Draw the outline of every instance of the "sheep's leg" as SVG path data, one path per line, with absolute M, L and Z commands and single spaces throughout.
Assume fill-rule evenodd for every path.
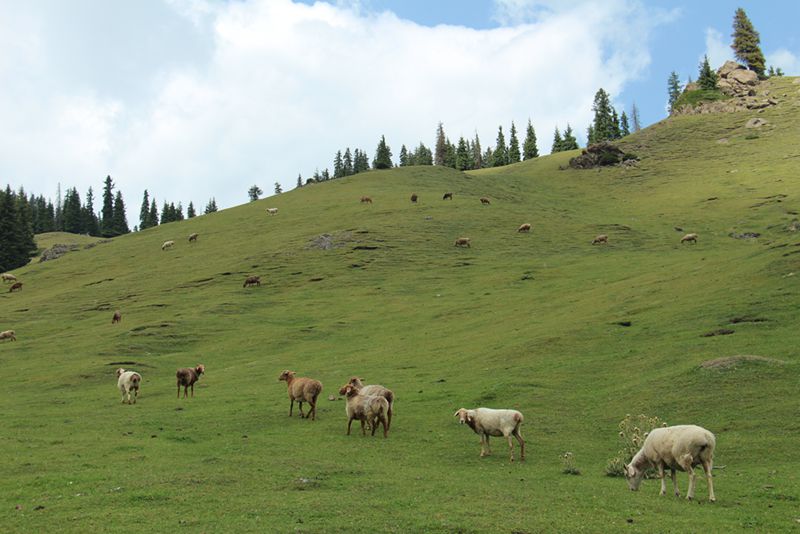
M 138 388 L 134 390 L 134 396 L 133 403 L 135 404 L 138 398 Z
M 384 438 L 387 438 L 388 436 L 388 430 L 387 419 L 386 417 L 382 417 L 382 421 L 384 432 Z
M 362 436 L 366 437 L 365 424 L 365 420 L 366 419 L 362 418 L 360 420 L 362 432 Z
M 375 416 L 375 417 L 371 419 L 369 425 L 371 428 L 371 436 L 374 436 L 377 429 L 378 421 L 378 416 Z
M 193 399 L 193 390 L 194 386 L 192 382 L 191 389 L 191 396 Z
M 678 487 L 676 474 L 676 470 L 673 466 L 673 468 L 671 468 L 671 476 L 673 484 L 674 492 L 674 496 L 679 497 L 680 496 L 680 492 Z
M 292 416 L 294 400 L 290 398 L 290 409 L 289 414 L 290 418 Z
M 692 456 L 688 453 L 683 455 L 680 459 L 681 465 L 687 473 L 689 479 L 689 483 L 687 493 L 687 500 L 694 500 L 695 484 L 696 480 L 694 471 L 692 466 L 693 460 Z
M 505 436 L 507 439 L 509 447 L 510 462 L 514 462 L 513 449 L 513 445 L 512 438 L 510 434 L 509 434 Z
M 709 494 L 709 502 L 715 502 L 715 496 L 713 486 L 713 475 L 712 477 L 713 460 L 703 460 L 703 466 L 706 476 Z
M 311 417 L 312 421 L 315 420 L 316 410 L 316 402 L 310 403 L 311 405 L 311 410 L 310 408 L 309 414 Z
M 350 435 L 351 431 L 351 424 L 353 420 L 353 418 L 351 417 L 348 422 L 347 431 L 347 435 Z
M 660 495 L 662 496 L 666 494 L 665 470 L 663 464 L 659 463 L 657 467 L 658 467 L 658 475 L 661 482 L 661 486 Z
M 301 416 L 301 418 L 305 418 L 306 416 L 306 415 L 303 411 L 302 404 L 303 406 L 303 402 L 301 399 L 299 402 L 298 400 L 299 409 Z
M 387 414 L 387 427 L 390 428 L 391 424 L 392 417 L 393 411 L 392 407 L 390 404 Z
M 520 445 L 521 452 L 520 453 L 520 461 L 524 461 L 525 459 L 525 443 L 523 438 L 518 428 L 514 430 L 513 434 L 516 438 Z

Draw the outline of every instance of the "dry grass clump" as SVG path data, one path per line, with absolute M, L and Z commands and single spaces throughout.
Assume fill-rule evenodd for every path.
M 642 414 L 635 416 L 627 414 L 623 420 L 619 423 L 619 436 L 623 442 L 623 447 L 619 450 L 617 454 L 608 461 L 605 470 L 607 476 L 624 476 L 624 465 L 630 462 L 630 461 L 642 445 L 649 432 L 655 428 L 669 426 L 657 416 L 649 416 Z M 649 477 L 653 473 L 649 472 L 645 475 Z

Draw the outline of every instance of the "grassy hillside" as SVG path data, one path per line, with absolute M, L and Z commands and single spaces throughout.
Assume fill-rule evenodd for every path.
M 14 272 L 26 284 L 22 293 L 0 293 L 0 330 L 16 329 L 18 342 L 1 342 L 0 525 L 12 532 L 163 531 L 176 528 L 190 532 L 542 532 L 790 530 L 799 528 L 800 464 L 796 454 L 800 354 L 797 324 L 800 235 L 788 229 L 800 211 L 800 85 L 786 77 L 770 83 L 781 104 L 760 114 L 769 123 L 755 131 L 743 127 L 753 113 L 677 117 L 627 137 L 624 148 L 642 157 L 638 167 L 582 171 L 560 170 L 574 153 L 563 153 L 508 167 L 467 173 L 423 166 L 375 172 L 308 187 L 224 211 L 150 229 Z M 623 479 L 604 476 L 605 463 L 620 449 L 617 424 L 627 413 L 657 415 L 672 424 L 697 423 L 717 433 L 716 505 L 707 505 L 705 480 L 698 476 L 698 504 L 658 495 L 658 481 L 645 481 L 639 493 L 630 493 Z M 353 373 L 396 391 L 395 419 L 388 439 L 345 435 L 344 400 L 327 401 Z M 480 460 L 478 437 L 452 417 L 457 408 L 480 406 L 519 408 L 525 415 L 527 462 L 508 464 L 503 440 L 493 439 L 494 455 Z M 276 380 L 283 368 L 318 378 L 325 384 L 316 422 L 289 417 L 285 384 Z M 140 371 L 144 378 L 138 404 L 120 405 L 114 372 L 119 367 Z M 206 364 L 195 398 L 175 400 L 175 368 Z M 702 369 L 703 361 L 738 355 L 758 355 L 781 361 L 744 361 L 729 369 Z M 572 451 L 581 476 L 562 474 L 561 454 Z M 242 289 L 245 276 L 261 274 L 262 287 Z M 700 234 L 697 245 L 678 244 L 685 231 Z M 472 238 L 472 249 L 452 246 L 460 235 Z M 600 232 L 610 235 L 608 246 L 589 245 Z M 321 234 L 329 234 L 333 249 L 319 248 Z M 115 308 L 124 314 L 121 325 L 110 325 Z M 515 231 L 525 221 L 533 225 L 529 236 Z M 159 250 L 167 239 L 177 240 L 173 250 Z M 702 337 L 723 327 L 733 334 Z M 197 244 L 185 240 L 192 231 L 201 234 Z M 418 206 L 408 202 L 412 191 L 421 195 Z M 373 205 L 359 204 L 361 195 L 371 195 Z M 444 191 L 455 192 L 453 201 L 440 200 Z M 759 238 L 733 238 L 751 231 Z

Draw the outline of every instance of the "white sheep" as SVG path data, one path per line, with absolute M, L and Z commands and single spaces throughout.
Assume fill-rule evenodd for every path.
M 391 426 L 393 411 L 394 393 L 389 389 L 381 385 L 364 385 L 361 378 L 353 376 L 348 383 L 355 387 L 360 394 L 370 396 L 380 396 L 385 398 L 388 402 L 387 421 L 387 431 Z
M 670 468 L 675 495 L 680 496 L 676 478 L 676 468 L 688 472 L 689 480 L 687 499 L 693 499 L 695 491 L 695 474 L 692 466 L 702 465 L 706 475 L 710 501 L 715 502 L 712 473 L 715 444 L 715 437 L 713 433 L 699 426 L 693 425 L 679 425 L 654 429 L 647 436 L 642 447 L 628 464 L 624 466 L 626 477 L 630 490 L 637 491 L 646 470 L 650 466 L 657 468 L 661 484 L 660 495 L 666 495 L 665 468 Z
M 163 243 L 161 247 L 162 251 L 173 247 L 175 243 L 173 240 L 168 240 Z
M 272 215 L 276 215 L 278 212 L 278 208 L 267 208 L 266 210 L 267 214 Z
M 522 413 L 516 410 L 506 409 L 480 408 L 469 410 L 461 407 L 454 415 L 459 418 L 461 424 L 467 423 L 481 438 L 481 457 L 491 454 L 489 443 L 489 436 L 503 436 L 507 438 L 509 447 L 510 461 L 514 462 L 512 436 L 516 438 L 520 445 L 520 460 L 525 461 L 525 443 L 520 431 L 520 427 L 524 419 Z
M 10 273 L 4 273 L 0 275 L 0 277 L 4 283 L 9 282 L 16 282 L 18 278 L 14 275 Z
M 0 333 L 0 340 L 9 339 L 12 341 L 16 341 L 15 332 L 14 330 L 9 330 L 1 332 Z
M 375 435 L 379 423 L 383 423 L 384 434 L 384 438 L 388 437 L 387 419 L 386 415 L 389 409 L 389 403 L 383 396 L 373 395 L 364 395 L 360 393 L 356 387 L 349 383 L 342 386 L 338 393 L 347 397 L 345 408 L 348 419 L 347 435 L 350 435 L 351 425 L 353 420 L 358 419 L 361 423 L 362 435 L 366 436 L 365 423 L 369 424 L 372 430 L 371 435 Z
M 126 396 L 128 404 L 136 403 L 138 395 L 139 388 L 142 378 L 139 373 L 132 371 L 126 371 L 122 368 L 119 368 L 116 373 L 118 377 L 118 386 L 122 395 L 122 403 L 126 403 Z M 131 392 L 133 392 L 133 399 L 131 403 Z
M 697 243 L 698 235 L 697 233 L 688 233 L 681 238 L 680 243 L 691 242 L 696 244 Z

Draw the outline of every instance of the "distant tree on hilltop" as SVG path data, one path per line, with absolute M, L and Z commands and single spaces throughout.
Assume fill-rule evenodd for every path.
M 263 193 L 262 189 L 256 185 L 252 185 L 248 190 L 248 195 L 250 202 L 255 201 L 259 199 L 259 198 Z
M 678 74 L 674 71 L 672 71 L 668 80 L 668 103 L 670 111 L 673 109 L 675 103 L 681 95 L 682 90 Z
M 630 134 L 630 130 L 629 121 L 627 115 L 623 109 L 620 119 L 620 127 L 621 135 L 624 137 Z
M 704 58 L 699 67 L 699 71 L 698 84 L 702 90 L 717 90 L 718 75 L 714 72 L 709 63 L 707 55 L 705 55 Z
M 529 118 L 526 133 L 526 137 L 523 146 L 523 159 L 526 160 L 537 157 L 539 156 L 535 131 Z
M 218 211 L 217 205 L 215 200 L 216 199 L 212 197 L 207 204 L 204 211 L 205 214 L 213 213 Z
M 641 130 L 641 123 L 638 108 L 634 102 L 632 105 L 632 111 L 631 116 L 633 131 L 634 133 Z
M 733 24 L 733 42 L 731 46 L 737 59 L 744 62 L 747 67 L 757 73 L 760 78 L 764 78 L 765 66 L 765 59 L 760 47 L 760 37 L 758 33 L 742 8 L 738 8 L 735 13 Z
M 508 151 L 508 164 L 517 163 L 521 160 L 521 156 L 518 138 L 516 128 L 513 120 L 510 131 Z
M 388 169 L 393 166 L 391 158 L 392 154 L 390 149 L 386 143 L 384 135 L 382 135 L 378 145 L 373 163 L 373 168 L 378 169 Z

